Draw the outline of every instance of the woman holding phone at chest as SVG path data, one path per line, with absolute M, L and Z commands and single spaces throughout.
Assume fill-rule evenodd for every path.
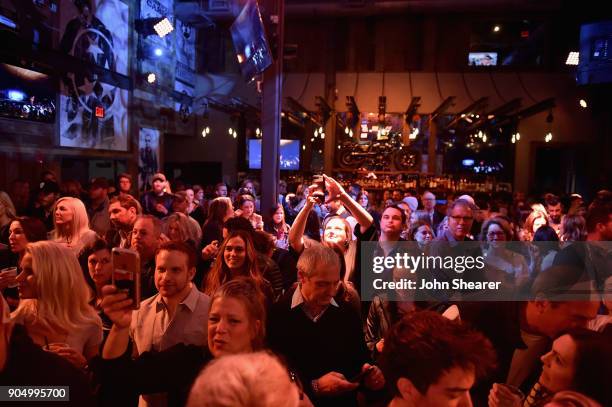
M 57 243 L 45 241 L 28 244 L 21 262 L 21 271 L 16 280 L 19 285 L 20 304 L 11 316 L 13 321 L 24 326 L 32 340 L 37 344 L 64 357 L 79 368 L 85 368 L 87 361 L 99 353 L 99 347 L 102 341 L 102 324 L 95 310 L 89 305 L 90 291 L 82 275 L 82 271 L 76 258 L 70 250 Z
M 160 352 L 145 352 L 132 360 L 129 348 L 129 328 L 132 316 L 132 302 L 125 293 L 119 293 L 114 286 L 107 286 L 103 288 L 104 297 L 102 304 L 104 311 L 114 323 L 102 353 L 102 359 L 97 359 L 92 365 L 101 380 L 102 387 L 112 392 L 114 397 L 127 397 L 136 395 L 163 392 L 168 392 L 168 405 L 184 405 L 190 386 L 203 366 L 213 359 L 226 355 L 255 352 L 262 349 L 264 345 L 266 316 L 263 295 L 254 281 L 245 277 L 239 277 L 230 281 L 219 287 L 211 298 L 209 316 L 207 325 L 208 337 L 208 347 L 179 344 Z

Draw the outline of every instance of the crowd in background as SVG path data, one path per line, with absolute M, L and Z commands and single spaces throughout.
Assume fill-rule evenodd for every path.
M 78 181 L 59 181 L 54 173 L 45 171 L 35 188 L 19 179 L 0 192 L 0 278 L 2 317 L 0 332 L 0 385 L 69 385 L 72 405 L 181 406 L 349 406 L 353 405 L 438 406 L 486 405 L 491 406 L 612 405 L 609 381 L 612 375 L 612 250 L 612 191 L 600 190 L 589 203 L 576 193 L 567 196 L 490 193 L 435 195 L 433 191 L 399 190 L 368 192 L 355 183 L 346 188 L 329 176 L 294 186 L 281 180 L 277 204 L 267 213 L 262 213 L 257 179 L 247 179 L 234 188 L 221 182 L 215 185 L 190 185 L 155 173 L 150 190 L 137 196 L 130 174 L 121 174 L 114 185 L 105 178 L 94 179 L 84 188 Z M 361 243 L 371 241 L 386 256 L 403 250 L 399 242 L 410 241 L 426 252 L 433 242 L 480 241 L 490 277 L 532 293 L 534 300 L 472 302 L 435 298 L 417 299 L 400 292 L 392 299 L 382 293 L 362 302 Z M 142 300 L 136 311 L 132 300 L 111 284 L 113 248 L 131 249 L 139 253 Z M 586 285 L 589 295 L 576 301 L 561 300 L 563 294 Z M 394 281 L 405 278 L 405 270 L 385 270 Z M 515 247 L 507 242 L 524 242 Z

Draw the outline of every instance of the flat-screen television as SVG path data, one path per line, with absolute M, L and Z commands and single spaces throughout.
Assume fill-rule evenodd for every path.
M 50 123 L 54 123 L 56 114 L 56 104 L 57 82 L 55 79 L 45 74 L 8 64 L 0 63 L 0 117 L 14 119 L 27 120 Z
M 583 85 L 601 83 L 612 83 L 612 20 L 582 25 L 580 31 L 580 40 L 579 63 L 576 76 L 578 85 Z
M 256 0 L 249 0 L 244 7 L 230 28 L 233 42 L 238 61 L 243 75 L 246 79 L 250 81 L 258 74 L 263 72 L 272 62 L 272 57 L 268 43 L 265 36 L 265 32 L 260 12 Z
M 298 140 L 280 139 L 280 154 L 279 161 L 281 170 L 300 170 L 300 141 Z M 262 151 L 262 139 L 248 139 L 248 155 L 249 169 L 261 169 Z
M 498 58 L 498 52 L 469 52 L 468 58 L 468 62 L 470 66 L 496 66 Z

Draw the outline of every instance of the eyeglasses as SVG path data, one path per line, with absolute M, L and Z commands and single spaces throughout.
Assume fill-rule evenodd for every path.
M 466 223 L 467 223 L 473 220 L 473 217 L 471 216 L 465 216 L 463 217 L 459 216 L 455 216 L 451 215 L 450 217 L 456 221 L 458 222 L 462 220 Z

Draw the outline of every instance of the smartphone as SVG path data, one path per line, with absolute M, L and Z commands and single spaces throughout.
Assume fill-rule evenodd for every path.
M 325 201 L 325 197 L 326 189 L 324 177 L 322 175 L 318 175 L 314 177 L 313 181 L 313 185 L 316 185 L 316 190 L 313 194 L 314 197 L 318 199 L 319 203 L 324 203 Z
M 369 368 L 359 373 L 351 378 L 350 379 L 349 381 L 353 383 L 360 383 L 374 368 L 374 366 L 370 366 Z
M 120 292 L 126 292 L 133 301 L 133 309 L 138 309 L 141 299 L 141 275 L 139 254 L 135 250 L 120 248 L 112 248 L 112 261 L 113 265 L 112 284 L 116 286 Z

